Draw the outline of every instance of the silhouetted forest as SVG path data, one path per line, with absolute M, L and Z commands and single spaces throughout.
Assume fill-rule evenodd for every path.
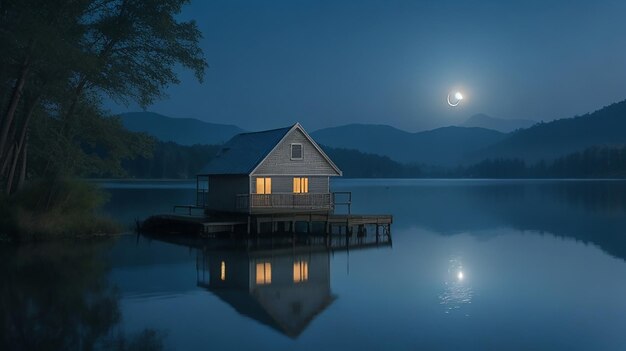
M 408 165 L 397 162 L 385 156 L 365 153 L 351 149 L 335 148 L 323 147 L 324 150 L 333 161 L 343 172 L 343 177 L 358 178 L 416 178 L 422 176 L 421 168 L 415 165 Z
M 451 173 L 452 176 L 475 178 L 626 178 L 626 146 L 619 147 L 598 146 L 588 148 L 583 151 L 572 153 L 548 162 L 543 160 L 529 165 L 525 161 L 518 159 L 488 159 L 468 167 L 461 167 Z
M 325 151 L 344 173 L 344 177 L 355 178 L 557 178 L 626 178 L 626 146 L 618 147 L 599 146 L 590 148 L 549 161 L 541 161 L 531 164 L 519 159 L 488 159 L 472 165 L 453 168 L 439 168 L 422 165 L 403 164 L 390 159 L 389 157 L 365 153 L 351 149 L 333 148 L 322 146 Z M 219 149 L 219 145 L 202 145 L 184 146 L 171 142 L 155 142 L 153 156 L 143 156 L 124 161 L 122 165 L 128 177 L 139 179 L 153 178 L 158 179 L 192 179 L 212 159 Z M 113 176 L 110 174 L 96 174 L 92 176 L 106 177 Z
M 215 145 L 201 145 L 185 146 L 170 142 L 156 142 L 153 153 L 150 157 L 141 156 L 131 160 L 122 161 L 122 165 L 130 177 L 142 179 L 186 179 L 195 177 L 200 171 L 215 155 L 221 146 Z

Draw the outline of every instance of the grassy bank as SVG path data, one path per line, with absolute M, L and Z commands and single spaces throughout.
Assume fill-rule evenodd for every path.
M 25 187 L 9 197 L 0 198 L 0 241 L 21 242 L 43 241 L 118 233 L 122 228 L 111 219 L 99 213 L 102 206 L 109 197 L 97 185 L 83 181 L 71 179 L 61 180 L 41 180 L 29 182 Z

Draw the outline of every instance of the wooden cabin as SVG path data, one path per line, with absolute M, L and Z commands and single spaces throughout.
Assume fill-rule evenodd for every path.
M 330 190 L 330 177 L 342 176 L 342 172 L 307 133 L 300 124 L 296 124 L 290 127 L 258 132 L 238 134 L 225 144 L 215 157 L 202 171 L 197 177 L 197 197 L 196 206 L 204 208 L 209 212 L 226 212 L 251 214 L 313 212 L 331 212 L 334 206 L 333 195 Z

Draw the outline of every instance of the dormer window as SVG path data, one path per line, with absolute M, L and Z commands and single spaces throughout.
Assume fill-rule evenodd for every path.
M 303 158 L 303 145 L 298 143 L 292 143 L 291 146 L 291 159 L 294 160 L 302 160 Z

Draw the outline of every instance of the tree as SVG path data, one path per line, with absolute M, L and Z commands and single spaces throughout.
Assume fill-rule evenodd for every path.
M 147 137 L 124 132 L 119 123 L 108 119 L 101 107 L 101 96 L 107 96 L 123 104 L 134 100 L 144 107 L 163 97 L 165 88 L 178 82 L 175 68 L 179 66 L 192 70 L 201 82 L 207 65 L 198 44 L 201 35 L 193 21 L 180 21 L 175 17 L 189 0 L 0 0 L 0 49 L 9 54 L 0 58 L 0 99 L 3 105 L 0 113 L 0 183 L 4 192 L 10 193 L 18 189 L 28 170 L 32 175 L 50 178 L 87 173 L 106 173 L 117 174 L 121 171 L 120 160 L 146 154 L 151 142 Z M 36 165 L 27 166 L 29 159 L 38 161 Z M 28 152 L 30 143 L 35 143 L 32 152 Z

